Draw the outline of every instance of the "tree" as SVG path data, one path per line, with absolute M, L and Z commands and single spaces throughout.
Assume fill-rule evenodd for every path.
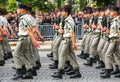
M 0 7 L 4 7 L 6 5 L 7 1 L 5 0 L 0 0 Z
M 96 5 L 99 7 L 107 6 L 110 5 L 114 5 L 115 4 L 115 0 L 94 0 L 92 1 L 96 1 Z
M 16 6 L 16 0 L 8 0 L 8 2 L 6 6 L 7 11 L 10 12 L 14 12 L 15 11 L 17 7 Z

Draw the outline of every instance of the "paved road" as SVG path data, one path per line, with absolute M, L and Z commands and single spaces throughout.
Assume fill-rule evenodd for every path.
M 19 80 L 15 81 L 11 80 L 12 76 L 14 75 L 15 71 L 12 69 L 11 68 L 13 65 L 11 61 L 13 60 L 11 59 L 7 60 L 5 66 L 1 67 L 0 68 L 0 82 L 120 82 L 120 79 L 118 78 L 114 78 L 114 76 L 111 77 L 113 78 L 107 79 L 101 79 L 99 76 L 99 74 L 100 70 L 96 70 L 95 68 L 96 63 L 94 66 L 94 67 L 87 67 L 83 65 L 83 61 L 84 62 L 86 61 L 79 58 L 77 58 L 78 62 L 79 62 L 80 68 L 82 74 L 82 78 L 78 79 L 69 79 L 69 76 L 65 75 L 64 76 L 62 80 L 55 79 L 51 77 L 51 74 L 55 71 L 57 70 L 52 70 L 48 68 L 48 66 L 51 62 L 52 63 L 52 61 L 50 61 L 50 59 L 46 57 L 46 54 L 50 52 L 51 51 L 45 51 L 41 50 L 43 51 L 38 51 L 40 52 L 42 67 L 41 69 L 36 72 L 38 72 L 38 76 L 34 77 L 34 79 L 32 80 Z M 80 52 L 78 51 L 75 53 L 77 54 Z

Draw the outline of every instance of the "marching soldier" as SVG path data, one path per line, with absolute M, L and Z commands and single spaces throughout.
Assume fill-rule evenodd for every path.
M 89 33 L 90 35 L 91 28 L 89 26 L 90 21 L 89 20 L 91 16 L 92 10 L 92 8 L 90 7 L 86 7 L 85 10 L 86 14 L 85 12 L 84 19 L 84 25 L 83 26 L 84 30 L 84 34 L 81 44 L 81 53 L 78 57 L 84 58 L 88 57 L 87 53 L 88 55 L 87 51 L 89 51 L 85 48 L 86 46 L 89 47 L 87 45 L 89 44 L 85 42 L 88 40 Z M 86 50 L 85 51 L 85 49 L 86 49 Z M 84 54 L 84 52 L 85 52 L 85 53 Z
M 98 22 L 98 18 L 100 14 L 100 8 L 96 8 L 94 14 L 94 18 L 91 28 L 92 26 L 93 32 L 93 34 L 91 38 L 89 50 L 89 55 L 90 53 L 89 57 L 90 58 L 88 58 L 86 63 L 83 64 L 85 65 L 92 66 L 93 65 L 93 61 L 95 57 L 97 54 L 97 47 L 99 40 L 101 31 L 100 33 L 100 28 L 99 30 L 97 26 Z
M 20 78 L 25 79 L 33 79 L 32 70 L 33 68 L 31 64 L 30 49 L 29 50 L 30 40 L 31 40 L 33 45 L 36 47 L 39 47 L 39 45 L 35 39 L 33 35 L 32 28 L 33 27 L 31 23 L 31 20 L 30 20 L 26 17 L 28 8 L 28 6 L 24 4 L 19 4 L 18 8 L 17 9 L 17 14 L 20 16 L 19 21 L 19 30 L 18 34 L 19 38 L 19 42 L 18 42 L 15 50 L 14 53 L 13 57 L 15 66 L 16 68 L 16 75 L 11 79 L 16 80 Z M 21 59 L 21 55 L 24 59 L 25 63 L 26 72 L 24 75 L 24 70 L 22 68 Z
M 52 75 L 52 77 L 62 79 L 62 77 L 64 73 L 64 66 L 67 59 L 68 58 L 70 62 L 70 64 L 71 64 L 73 68 L 73 72 L 71 76 L 69 77 L 72 78 L 76 78 L 76 77 L 80 78 L 81 76 L 79 69 L 78 63 L 77 63 L 74 50 L 73 49 L 77 50 L 75 37 L 74 32 L 74 21 L 71 16 L 71 10 L 72 6 L 70 5 L 65 5 L 63 9 L 62 14 L 65 19 L 65 21 L 64 19 L 65 24 L 63 28 L 63 30 L 61 27 L 59 33 L 62 34 L 63 34 L 63 38 L 59 48 L 59 59 L 58 68 L 58 72 Z
M 111 73 L 110 75 L 112 69 L 112 65 L 114 61 L 116 62 L 119 67 L 120 67 L 120 55 L 118 54 L 120 54 L 119 50 L 120 52 L 119 44 L 120 40 L 119 37 L 120 39 L 119 33 L 119 29 L 120 23 L 119 14 L 118 16 L 119 8 L 117 7 L 113 7 L 115 6 L 111 7 L 111 9 L 110 16 L 113 17 L 110 28 L 110 32 L 109 37 L 110 41 L 109 39 L 109 45 L 107 50 L 105 54 L 105 72 L 99 76 L 103 77 L 101 78 L 110 78 L 111 77 Z M 119 73 L 118 75 L 115 75 L 115 77 L 119 77 Z
M 61 26 L 59 28 L 59 24 L 62 25 L 60 24 L 61 18 L 61 12 L 60 10 L 57 14 L 57 16 L 53 26 L 53 28 L 56 32 L 56 35 L 53 42 L 54 43 L 53 46 L 52 50 L 53 54 L 53 59 L 54 63 L 49 66 L 50 69 L 53 69 L 58 68 L 58 58 L 59 60 L 58 56 L 59 58 L 58 51 L 59 47 L 62 40 L 62 35 L 58 33 L 58 31 Z
M 96 68 L 100 68 L 105 67 L 104 64 L 104 62 L 102 60 L 102 53 L 101 52 L 105 44 L 106 38 L 105 33 L 104 35 L 105 31 L 105 27 L 104 29 L 106 22 L 104 10 L 104 8 L 101 8 L 101 10 L 99 18 L 99 23 L 98 27 L 101 31 L 100 41 L 99 42 L 97 48 L 98 56 L 99 54 L 98 66 L 96 66 Z
M 11 58 L 12 58 L 12 54 L 10 44 L 9 46 L 8 38 L 10 38 L 10 34 L 8 30 L 10 30 L 12 35 L 12 37 L 16 37 L 16 35 L 8 22 L 6 17 L 7 17 L 6 13 L 7 15 L 6 9 L 2 9 L 3 11 L 3 13 L 1 19 L 4 26 L 3 25 L 3 29 L 5 34 L 3 37 L 4 37 L 4 42 L 2 42 L 3 52 L 4 50 L 4 56 L 5 60 Z
M 4 55 L 3 51 L 2 42 L 4 41 L 3 34 L 4 32 L 3 27 L 3 23 L 1 19 L 1 15 L 3 14 L 3 11 L 0 7 L 0 66 L 3 66 L 5 63 L 4 59 Z

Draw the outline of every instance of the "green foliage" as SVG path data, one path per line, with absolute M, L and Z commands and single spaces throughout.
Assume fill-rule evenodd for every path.
M 59 8 L 65 4 L 69 3 L 68 2 L 68 0 L 63 0 L 58 0 L 58 2 L 53 4 L 51 3 L 47 0 L 0 0 L 0 7 L 6 7 L 6 8 L 8 12 L 12 12 L 16 10 L 17 6 L 16 7 L 16 2 L 19 2 L 27 4 L 31 6 L 32 6 L 34 11 L 36 10 L 40 10 L 44 12 L 49 11 L 52 9 L 57 8 Z M 73 10 L 81 10 L 85 8 L 88 3 L 88 0 L 69 0 L 70 1 L 71 1 L 73 6 Z M 93 7 L 98 6 L 98 7 L 102 7 L 109 4 L 114 5 L 115 4 L 115 0 L 93 0 Z
M 16 0 L 8 0 L 8 3 L 6 5 L 6 10 L 9 12 L 14 12 L 15 11 L 17 7 L 16 4 Z
M 96 5 L 99 7 L 103 7 L 109 5 L 114 5 L 115 4 L 115 0 L 94 0 L 92 1 L 96 1 Z

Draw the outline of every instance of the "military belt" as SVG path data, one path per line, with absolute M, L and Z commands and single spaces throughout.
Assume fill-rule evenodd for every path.
M 28 35 L 20 35 L 19 38 L 26 37 L 28 37 Z
M 120 38 L 118 37 L 111 37 L 110 40 L 114 40 Z
M 99 32 L 94 32 L 93 34 L 97 35 L 101 33 Z
M 63 38 L 63 40 L 67 40 L 71 38 L 69 37 L 67 38 Z

